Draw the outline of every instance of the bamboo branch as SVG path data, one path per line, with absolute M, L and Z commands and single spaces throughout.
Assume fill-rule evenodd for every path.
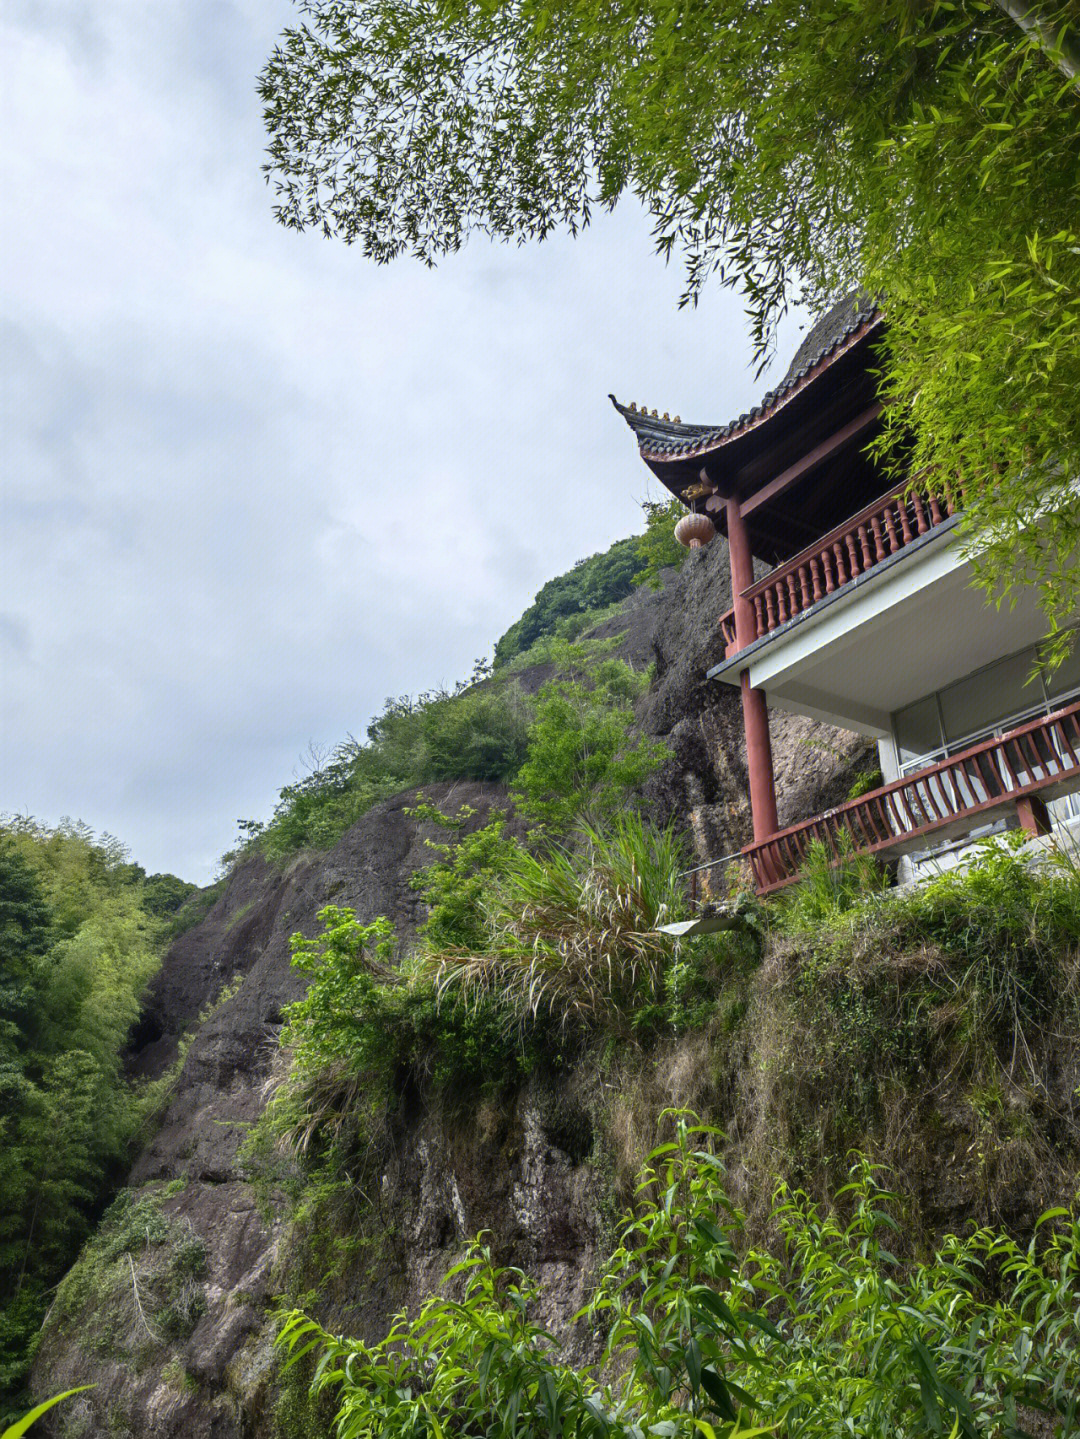
M 1021 0 L 995 0 L 998 7 L 1012 19 L 1047 55 L 1066 77 L 1075 82 L 1080 76 L 1080 43 L 1076 38 L 1075 27 L 1061 26 L 1057 30 L 1040 6 Z

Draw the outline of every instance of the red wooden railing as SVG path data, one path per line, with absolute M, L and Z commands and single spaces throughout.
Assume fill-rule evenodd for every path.
M 721 616 L 719 622 L 723 639 L 725 643 L 725 651 L 728 656 L 735 651 L 737 647 L 734 614 L 733 608 Z
M 871 504 L 742 592 L 754 604 L 754 640 L 761 638 L 940 525 L 960 508 L 947 490 L 939 496 L 928 492 L 908 491 L 906 485 Z M 728 656 L 737 650 L 733 609 L 720 618 Z
M 745 848 L 759 893 L 773 891 L 797 880 L 806 862 L 812 841 L 819 839 L 837 862 L 850 853 L 902 852 L 965 833 L 994 817 L 993 812 L 1038 794 L 1043 799 L 1080 787 L 1080 706 L 1080 701 L 977 745 L 905 778 L 879 788 L 824 814 L 788 828 Z

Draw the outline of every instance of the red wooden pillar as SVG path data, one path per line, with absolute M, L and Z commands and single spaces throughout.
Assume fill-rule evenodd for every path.
M 1019 827 L 1032 837 L 1044 836 L 1050 833 L 1052 828 L 1047 807 L 1039 796 L 1033 794 L 1017 800 L 1016 805 Z
M 773 766 L 765 693 L 750 686 L 748 672 L 741 676 L 741 687 L 754 841 L 758 843 L 775 833 L 778 827 Z M 741 649 L 758 639 L 754 604 L 741 593 L 753 583 L 753 561 L 746 527 L 738 497 L 729 495 L 725 501 L 737 649 Z

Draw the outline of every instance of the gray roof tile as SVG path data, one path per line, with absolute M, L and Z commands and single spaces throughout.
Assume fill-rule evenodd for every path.
M 677 417 L 674 421 L 653 411 L 620 404 L 613 395 L 608 396 L 635 433 L 641 450 L 658 459 L 677 459 L 701 453 L 717 447 L 760 420 L 796 389 L 814 369 L 869 323 L 881 318 L 874 300 L 855 291 L 829 309 L 813 326 L 797 351 L 782 381 L 748 412 L 722 426 L 685 424 Z

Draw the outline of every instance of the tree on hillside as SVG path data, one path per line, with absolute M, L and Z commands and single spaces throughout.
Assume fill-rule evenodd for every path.
M 880 295 L 891 325 L 882 361 L 891 441 L 903 437 L 912 464 L 964 480 L 970 521 L 988 544 L 980 562 L 986 583 L 1010 587 L 1023 575 L 1038 581 L 1050 623 L 1061 621 L 1080 602 L 1080 569 L 1062 577 L 1060 560 L 1080 538 L 1080 515 L 1070 484 L 1080 465 L 1075 399 L 1080 379 L 1080 225 L 1076 220 L 1080 135 L 1080 4 L 1072 0 L 650 0 L 299 0 L 306 22 L 286 32 L 260 77 L 279 220 L 293 228 L 319 227 L 384 262 L 406 251 L 431 264 L 476 231 L 503 239 L 542 238 L 560 226 L 575 231 L 626 193 L 637 195 L 652 215 L 657 248 L 686 257 L 690 299 L 711 275 L 746 295 L 760 355 L 767 354 L 776 321 L 794 300 L 816 308 L 856 285 Z
M 124 1079 L 124 1050 L 146 986 L 158 966 L 157 926 L 142 907 L 141 868 L 130 864 L 124 847 L 108 836 L 94 837 L 85 826 L 66 824 L 50 830 L 26 818 L 0 822 L 0 1420 L 17 1395 L 29 1361 L 29 1344 L 48 1306 L 50 1290 L 75 1255 L 146 1114 L 153 1091 L 138 1091 Z

